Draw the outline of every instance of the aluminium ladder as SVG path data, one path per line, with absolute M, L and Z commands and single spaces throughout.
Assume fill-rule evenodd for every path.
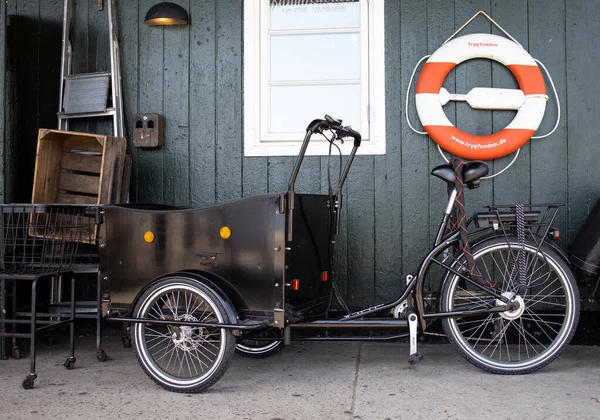
M 58 118 L 58 130 L 69 131 L 69 120 L 79 118 L 112 117 L 114 136 L 124 137 L 124 127 L 123 104 L 121 82 L 121 72 L 119 56 L 119 50 L 114 13 L 114 0 L 107 0 L 108 25 L 110 41 L 110 71 L 78 74 L 73 74 L 72 61 L 73 52 L 70 40 L 70 32 L 72 0 L 64 0 L 63 30 L 61 60 L 61 75 Z M 110 101 L 108 96 L 109 90 L 111 94 Z
M 58 129 L 62 131 L 69 131 L 69 121 L 73 119 L 107 117 L 111 117 L 113 124 L 113 135 L 117 137 L 125 137 L 123 107 L 121 71 L 119 55 L 119 49 L 114 12 L 114 0 L 107 0 L 107 6 L 110 58 L 110 72 L 73 73 L 73 51 L 70 39 L 70 31 L 72 12 L 72 0 L 64 0 L 61 60 L 58 119 Z M 106 360 L 106 355 L 101 348 L 101 328 L 98 304 L 100 295 L 91 307 L 89 302 L 77 302 L 77 318 L 97 318 L 96 348 L 98 360 L 102 361 Z M 60 306 L 62 302 L 63 291 L 62 276 L 57 276 L 51 281 L 50 304 L 58 308 L 58 317 L 60 317 Z M 126 156 L 125 161 L 122 201 L 128 203 L 129 177 L 131 170 L 131 159 Z M 98 267 L 82 265 L 73 271 L 77 273 L 86 273 L 99 275 Z M 98 290 L 100 290 L 100 278 L 98 277 Z M 102 3 L 98 2 L 100 12 Z

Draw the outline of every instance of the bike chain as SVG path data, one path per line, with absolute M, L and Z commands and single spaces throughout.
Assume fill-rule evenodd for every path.
M 425 335 L 435 336 L 442 337 L 447 337 L 447 335 L 442 333 L 425 332 L 422 333 Z

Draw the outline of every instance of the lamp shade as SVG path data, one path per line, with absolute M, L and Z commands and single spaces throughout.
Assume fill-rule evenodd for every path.
M 188 24 L 188 14 L 185 9 L 177 4 L 170 2 L 162 2 L 151 7 L 148 11 L 145 17 L 145 24 L 151 26 L 161 26 L 184 25 Z

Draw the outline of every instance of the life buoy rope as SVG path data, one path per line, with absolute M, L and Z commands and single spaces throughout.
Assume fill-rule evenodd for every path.
M 445 150 L 457 156 L 469 159 L 491 160 L 508 155 L 523 146 L 535 133 L 543 118 L 548 97 L 543 76 L 535 60 L 518 44 L 506 38 L 490 34 L 472 34 L 455 38 L 446 43 L 432 54 L 424 65 L 416 84 L 416 109 L 422 124 L 432 139 Z M 498 132 L 483 136 L 466 133 L 454 126 L 445 115 L 439 97 L 443 82 L 448 74 L 456 65 L 473 58 L 488 58 L 499 62 L 507 67 L 512 72 L 525 96 L 524 100 L 512 122 L 506 127 Z

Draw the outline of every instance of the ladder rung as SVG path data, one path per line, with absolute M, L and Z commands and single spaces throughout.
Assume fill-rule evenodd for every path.
M 77 118 L 98 117 L 104 117 L 111 116 L 115 115 L 115 108 L 108 108 L 103 112 L 84 112 L 70 113 L 64 112 L 58 113 L 59 119 L 73 119 Z
M 63 103 L 63 111 L 68 114 L 98 112 L 105 112 L 107 107 L 107 103 L 110 80 L 110 73 L 102 72 L 104 73 L 94 73 L 71 75 L 65 77 L 65 81 Z
M 94 72 L 90 73 L 70 74 L 65 76 L 65 79 L 76 80 L 76 79 L 97 78 L 110 78 L 111 74 L 111 72 Z

